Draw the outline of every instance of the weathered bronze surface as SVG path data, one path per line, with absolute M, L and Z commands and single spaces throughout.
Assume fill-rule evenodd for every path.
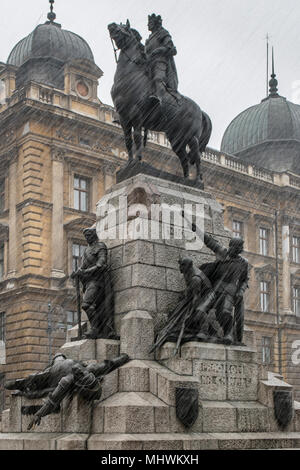
M 105 338 L 110 339 L 115 338 L 114 325 L 114 297 L 107 258 L 108 252 L 106 245 L 98 239 L 96 229 L 92 228 L 84 230 L 84 234 L 88 244 L 83 256 L 83 261 L 81 267 L 71 275 L 73 279 L 79 279 L 83 288 L 83 298 L 82 307 L 88 317 L 91 327 L 91 331 L 84 335 L 85 338 Z
M 243 339 L 244 319 L 244 308 L 243 295 L 248 286 L 248 262 L 239 255 L 243 249 L 243 240 L 234 238 L 230 242 L 228 250 L 205 232 L 204 239 L 206 246 L 216 253 L 217 258 L 215 262 L 203 264 L 198 269 L 194 266 L 193 261 L 189 258 L 179 260 L 180 270 L 184 276 L 186 284 L 184 297 L 170 316 L 168 322 L 158 335 L 152 351 L 158 348 L 168 341 L 176 343 L 175 354 L 183 342 L 194 341 L 201 341 L 216 342 L 226 344 L 241 344 Z
M 207 114 L 202 111 L 197 104 L 190 99 L 181 95 L 177 90 L 178 81 L 174 58 L 176 50 L 170 35 L 162 26 L 162 22 L 159 16 L 151 15 L 148 26 L 151 34 L 146 43 L 146 48 L 141 42 L 141 36 L 136 30 L 131 28 L 128 19 L 126 25 L 113 23 L 108 26 L 110 35 L 120 53 L 117 63 L 117 68 L 111 93 L 115 108 L 119 116 L 119 121 L 123 129 L 129 158 L 129 166 L 134 159 L 133 140 L 135 144 L 135 158 L 141 161 L 144 147 L 147 141 L 147 130 L 165 132 L 173 150 L 180 159 L 185 180 L 189 178 L 190 165 L 196 165 L 196 180 L 199 188 L 203 188 L 203 184 L 201 168 L 201 153 L 205 151 L 211 135 L 212 127 L 210 119 Z M 142 140 L 142 128 L 146 132 Z
M 24 409 L 22 414 L 29 414 L 34 413 L 33 419 L 29 425 L 28 431 L 34 426 L 40 424 L 42 417 L 59 411 L 60 405 L 64 398 L 68 397 L 70 398 L 76 394 L 80 395 L 84 399 L 88 401 L 99 400 L 102 392 L 101 386 L 102 378 L 106 375 L 129 361 L 129 357 L 125 354 L 112 360 L 106 360 L 102 363 L 98 363 L 87 365 L 79 361 L 68 359 L 62 354 L 57 354 L 50 365 L 44 371 L 31 375 L 24 379 L 13 380 L 6 382 L 5 387 L 8 390 L 16 390 L 15 394 L 31 399 L 47 397 L 43 405 L 37 409 L 34 407 Z

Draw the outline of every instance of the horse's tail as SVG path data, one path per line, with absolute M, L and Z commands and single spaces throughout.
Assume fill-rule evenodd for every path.
M 199 150 L 201 153 L 205 151 L 211 136 L 212 132 L 212 124 L 211 120 L 208 115 L 204 112 L 202 110 L 203 118 L 203 128 L 202 133 L 199 140 Z

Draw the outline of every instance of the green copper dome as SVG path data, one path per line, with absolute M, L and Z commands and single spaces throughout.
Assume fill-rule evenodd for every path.
M 221 152 L 232 154 L 250 163 L 254 163 L 267 169 L 279 172 L 291 171 L 300 174 L 300 105 L 292 103 L 278 94 L 278 83 L 274 69 L 274 56 L 272 50 L 272 71 L 271 78 L 269 82 L 269 96 L 260 103 L 247 109 L 238 115 L 229 125 L 224 134 L 221 145 Z
M 226 130 L 222 140 L 221 151 L 231 154 L 237 155 L 246 150 L 259 144 L 270 142 L 286 140 L 298 140 L 300 143 L 300 106 L 288 101 L 284 97 L 278 96 L 270 96 L 258 104 L 247 109 L 238 115 L 230 124 Z
M 36 26 L 33 32 L 16 44 L 8 58 L 7 63 L 19 67 L 30 59 L 48 58 L 46 57 L 57 59 L 63 62 L 74 59 L 86 59 L 94 63 L 93 53 L 85 40 L 73 32 L 63 30 L 59 24 L 50 22 Z

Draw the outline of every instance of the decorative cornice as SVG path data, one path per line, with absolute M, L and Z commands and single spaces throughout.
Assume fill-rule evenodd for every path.
M 74 132 L 67 130 L 61 129 L 57 129 L 56 131 L 56 135 L 58 139 L 62 140 L 69 143 L 75 143 L 76 141 L 76 135 Z
M 111 176 L 115 175 L 116 172 L 119 165 L 116 164 L 112 162 L 104 161 L 103 166 L 101 166 L 101 168 L 104 172 L 106 174 Z
M 229 214 L 232 216 L 238 215 L 242 220 L 244 220 L 248 219 L 251 214 L 251 212 L 240 208 L 235 206 L 227 206 L 226 208 Z
M 72 208 L 64 206 L 63 208 L 65 213 L 72 214 L 74 214 L 78 216 L 78 218 L 81 217 L 87 218 L 91 218 L 91 220 L 96 220 L 96 218 L 95 213 L 91 212 L 85 212 Z
M 77 169 L 78 169 L 78 166 L 83 167 L 89 168 L 94 171 L 96 170 L 100 170 L 105 163 L 105 161 L 103 160 L 95 159 L 94 157 L 94 162 L 87 160 L 88 157 L 84 155 L 78 155 L 78 158 L 74 157 L 74 152 L 72 156 L 68 154 L 70 152 L 68 151 L 65 156 L 65 160 Z
M 95 222 L 95 216 L 91 217 L 92 216 L 88 216 L 84 217 L 79 217 L 75 219 L 64 224 L 64 229 L 67 231 L 71 230 L 76 226 L 80 226 L 91 227 Z
M 275 267 L 271 264 L 264 264 L 266 265 L 258 266 L 254 267 L 254 269 L 255 275 L 258 280 L 271 280 L 275 277 L 276 273 L 276 271 Z
M 260 214 L 254 214 L 254 218 L 256 223 L 257 224 L 261 222 L 267 223 L 272 226 L 274 225 L 275 221 L 276 220 L 272 217 L 266 215 Z
M 34 198 L 30 198 L 23 201 L 16 205 L 16 209 L 19 210 L 29 205 L 32 205 L 43 208 L 44 209 L 52 209 L 53 205 L 52 203 L 45 202 L 40 200 L 32 199 Z

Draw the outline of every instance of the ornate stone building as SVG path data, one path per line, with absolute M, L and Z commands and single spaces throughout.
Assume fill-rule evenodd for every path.
M 54 351 L 62 344 L 68 327 L 77 322 L 74 286 L 68 278 L 85 245 L 82 229 L 95 223 L 95 204 L 114 182 L 116 170 L 126 161 L 122 130 L 113 121 L 113 109 L 98 99 L 98 82 L 102 74 L 87 43 L 77 35 L 61 28 L 51 12 L 46 23 L 36 27 L 34 31 L 15 46 L 6 63 L 0 63 L 0 339 L 0 380 L 22 377 L 45 367 Z M 256 331 L 258 349 L 262 362 L 268 363 L 271 370 L 281 371 L 287 382 L 294 384 L 300 401 L 300 379 L 296 340 L 300 341 L 300 221 L 299 211 L 300 183 L 298 147 L 300 143 L 300 106 L 288 102 L 274 91 L 273 84 L 268 98 L 258 105 L 247 110 L 234 120 L 225 133 L 220 152 L 209 149 L 203 157 L 203 170 L 206 189 L 212 192 L 224 208 L 225 226 L 245 239 L 245 254 L 252 266 L 250 286 L 246 300 L 246 324 Z M 163 134 L 151 133 L 145 158 L 158 168 L 181 174 L 181 169 Z

